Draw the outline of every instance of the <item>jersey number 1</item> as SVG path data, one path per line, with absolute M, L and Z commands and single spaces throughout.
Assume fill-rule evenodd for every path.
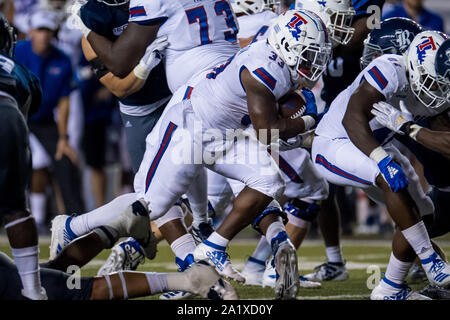
M 186 10 L 186 14 L 188 18 L 189 23 L 193 24 L 198 22 L 200 26 L 200 35 L 201 45 L 204 45 L 212 43 L 209 36 L 208 18 L 204 6 L 200 6 L 192 9 Z M 231 8 L 227 1 L 217 1 L 214 8 L 217 16 L 221 16 L 225 14 L 225 20 L 228 27 L 232 29 L 232 31 L 223 32 L 226 40 L 232 43 L 236 43 L 238 30 Z

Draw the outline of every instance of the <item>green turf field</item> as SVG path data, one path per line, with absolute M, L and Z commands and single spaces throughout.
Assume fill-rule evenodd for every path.
M 377 270 L 384 272 L 389 258 L 391 245 L 390 240 L 381 240 L 354 239 L 350 240 L 343 240 L 343 251 L 351 277 L 345 281 L 322 283 L 322 289 L 300 289 L 297 299 L 320 300 L 318 299 L 333 300 L 349 299 L 353 300 L 368 299 L 371 291 L 367 286 L 367 282 L 378 278 Z M 316 265 L 325 262 L 324 248 L 321 240 L 307 240 L 298 252 L 300 274 L 310 273 Z M 158 253 L 155 259 L 139 266 L 138 271 L 175 272 L 176 268 L 174 261 L 174 256 L 169 247 L 166 243 L 161 243 L 158 248 Z M 242 270 L 245 260 L 252 252 L 258 240 L 244 240 L 240 239 L 231 243 L 229 250 L 232 261 L 238 270 Z M 245 286 L 232 281 L 241 299 L 274 299 L 273 289 L 254 286 Z M 81 270 L 81 276 L 94 276 L 99 268 L 107 258 L 110 250 L 106 250 Z M 48 239 L 40 239 L 40 257 L 43 262 L 47 260 L 49 255 Z M 436 239 L 436 241 L 448 256 L 450 256 L 450 237 Z M 3 235 L 0 239 L 0 250 L 11 256 L 11 252 L 6 239 Z M 412 288 L 417 290 L 424 287 L 425 283 L 417 284 L 409 283 Z M 160 295 L 155 295 L 144 299 L 158 299 Z

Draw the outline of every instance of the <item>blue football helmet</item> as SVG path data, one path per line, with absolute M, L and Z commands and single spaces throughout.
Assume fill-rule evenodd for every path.
M 437 76 L 437 80 L 439 88 L 443 95 L 446 99 L 446 101 L 450 103 L 450 39 L 446 39 L 442 44 L 438 50 L 436 55 L 435 62 L 435 67 Z
M 375 58 L 384 54 L 403 54 L 408 48 L 415 36 L 419 33 L 423 31 L 423 27 L 411 19 L 399 17 L 394 17 L 382 21 L 379 29 L 373 29 L 364 41 L 364 45 L 363 54 L 360 60 L 361 68 L 362 70 Z

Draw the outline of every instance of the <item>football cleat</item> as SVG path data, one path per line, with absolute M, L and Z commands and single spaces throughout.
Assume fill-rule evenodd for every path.
M 192 298 L 195 295 L 191 293 L 186 291 L 171 291 L 161 295 L 159 298 L 161 300 L 176 300 Z M 179 267 L 177 272 L 183 272 L 191 267 L 194 263 L 194 259 L 192 254 L 188 254 L 184 260 L 180 259 L 181 258 L 176 257 L 176 263 Z
M 72 241 L 78 237 L 70 228 L 70 222 L 72 219 L 72 217 L 67 215 L 58 215 L 51 221 L 51 233 L 50 254 L 49 261 L 54 260 L 59 253 L 65 247 Z
M 389 288 L 381 285 L 381 282 L 373 289 L 369 299 L 373 300 L 431 300 L 430 298 L 417 292 L 411 290 L 411 288 L 405 283 L 402 285 L 395 284 L 385 278 L 381 280 L 388 284 Z
M 144 263 L 145 257 L 142 249 L 137 241 L 132 238 L 129 238 L 113 247 L 109 256 L 104 265 L 98 270 L 97 276 L 104 276 L 118 271 L 125 270 L 136 270 L 139 264 Z
M 280 232 L 271 242 L 274 257 L 273 264 L 276 272 L 276 276 L 274 290 L 277 299 L 287 300 L 290 299 L 295 299 L 300 286 L 299 282 L 298 263 L 297 254 L 295 248 L 287 236 L 286 232 Z
M 307 280 L 320 282 L 323 281 L 341 281 L 346 280 L 350 277 L 348 271 L 345 266 L 345 263 L 338 263 L 328 262 L 323 264 L 315 267 L 316 272 L 308 274 L 304 276 Z
M 266 263 L 263 261 L 258 260 L 250 256 L 247 261 L 241 273 L 242 275 L 245 279 L 245 281 L 244 285 L 247 285 L 262 286 L 262 284 L 264 272 L 266 268 Z
M 203 222 L 199 224 L 198 228 L 197 228 L 193 226 L 191 232 L 194 239 L 197 245 L 201 243 L 209 237 L 214 231 L 214 229 L 212 225 L 212 219 L 208 219 L 208 222 Z
M 192 293 L 207 298 L 214 300 L 237 300 L 238 298 L 236 291 L 228 282 L 222 279 L 215 269 L 215 268 L 202 262 L 198 262 L 191 265 L 188 269 L 183 272 L 186 274 L 186 279 L 190 282 L 189 287 L 192 288 Z
M 196 247 L 193 254 L 196 261 L 207 261 L 210 265 L 214 266 L 219 274 L 224 277 L 239 282 L 244 283 L 245 279 L 240 273 L 240 272 L 235 269 L 230 260 L 228 253 L 225 252 L 225 246 L 215 250 L 216 245 L 206 240 Z
M 424 295 L 432 299 L 439 300 L 450 300 L 450 289 L 447 289 L 436 286 L 430 284 L 420 291 L 420 294 Z
M 273 288 L 275 287 L 276 277 L 276 272 L 272 264 L 272 258 L 267 264 L 266 268 L 263 275 L 262 285 L 263 289 L 265 287 L 269 287 Z M 316 289 L 321 288 L 321 283 L 312 281 L 309 280 L 300 275 L 299 276 L 299 282 L 300 288 L 311 289 Z
M 437 253 L 433 253 L 430 257 L 421 261 L 426 274 L 430 284 L 445 288 L 450 287 L 450 266 L 443 260 L 439 257 Z

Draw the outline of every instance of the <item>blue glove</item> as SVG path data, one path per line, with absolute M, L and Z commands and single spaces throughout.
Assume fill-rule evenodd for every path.
M 408 186 L 409 182 L 402 169 L 400 165 L 395 162 L 390 156 L 387 156 L 378 163 L 378 166 L 385 180 L 388 184 L 393 192 L 397 193 Z
M 308 115 L 312 117 L 316 120 L 317 120 L 317 107 L 315 97 L 312 91 L 306 88 L 302 88 L 302 93 L 306 100 L 306 104 L 305 106 L 306 108 L 304 116 Z

